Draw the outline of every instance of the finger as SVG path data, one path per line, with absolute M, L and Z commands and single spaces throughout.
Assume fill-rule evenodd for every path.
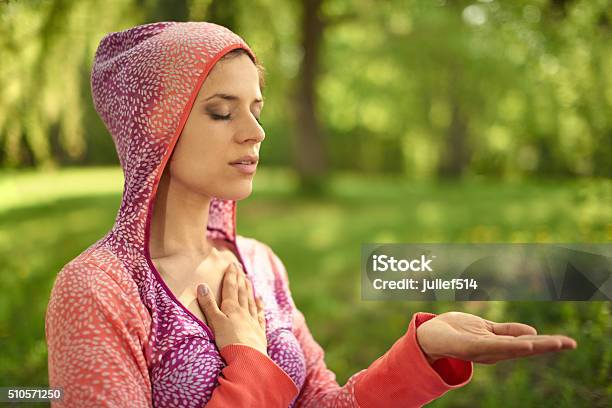
M 537 335 L 537 331 L 534 327 L 521 323 L 516 323 L 512 322 L 506 323 L 497 323 L 488 321 L 491 325 L 492 332 L 499 335 L 519 336 L 522 335 Z
M 223 295 L 222 302 L 228 300 L 232 300 L 238 303 L 237 276 L 235 269 L 232 264 L 229 264 L 225 271 L 223 282 L 222 295 Z
M 559 348 L 558 344 L 554 345 L 550 342 L 550 339 L 542 339 L 538 340 L 532 340 L 533 350 L 529 352 L 505 352 L 489 354 L 484 354 L 477 357 L 473 361 L 484 364 L 492 364 L 504 360 L 519 358 L 528 357 L 549 352 L 558 352 L 567 349 L 571 349 L 572 347 Z
M 530 340 L 534 342 L 534 346 L 539 346 L 538 351 L 540 348 L 545 349 L 548 347 L 552 348 L 565 349 L 573 349 L 577 347 L 577 344 L 575 340 L 567 336 L 563 335 L 542 335 L 532 336 L 527 335 L 516 337 L 525 340 Z
M 573 349 L 577 347 L 577 344 L 575 340 L 567 336 L 563 335 L 521 335 L 516 337 L 508 335 L 496 335 L 495 339 L 512 339 L 532 341 L 540 343 L 540 342 L 544 342 L 546 344 L 553 344 L 560 345 L 560 348 L 567 349 L 565 348 Z
M 253 318 L 257 318 L 257 306 L 254 298 L 254 294 L 252 285 L 251 281 L 247 277 L 246 281 L 248 294 L 248 305 L 249 311 L 251 315 Z
M 259 323 L 262 328 L 265 328 L 265 322 L 266 324 L 265 317 L 265 310 L 264 305 L 262 299 L 258 296 L 256 299 L 256 303 L 258 311 L 257 316 L 258 314 L 258 319 Z
M 246 284 L 246 278 L 242 268 L 238 262 L 234 262 L 237 275 L 238 279 L 238 297 L 239 303 L 242 308 L 248 309 L 248 292 Z
M 489 336 L 485 337 L 480 337 L 468 342 L 467 349 L 472 358 L 476 356 L 507 353 L 512 354 L 517 353 L 519 354 L 533 351 L 533 346 L 531 341 L 510 336 Z
M 489 353 L 482 353 L 472 358 L 472 361 L 483 364 L 493 364 L 499 361 L 511 359 L 516 358 L 527 357 L 538 353 L 534 351 L 533 346 L 530 351 L 528 348 L 522 349 L 507 349 L 504 351 Z
M 199 306 L 206 318 L 207 322 L 210 322 L 214 328 L 216 322 L 218 318 L 225 316 L 219 308 L 210 288 L 204 283 L 198 285 L 197 290 L 197 299 Z
M 505 336 L 495 336 L 485 338 L 481 338 L 471 344 L 477 348 L 471 348 L 472 358 L 475 362 L 483 358 L 494 357 L 498 359 L 505 359 L 538 354 L 565 349 L 575 348 L 575 341 L 566 336 L 532 335 L 517 336 L 519 337 Z

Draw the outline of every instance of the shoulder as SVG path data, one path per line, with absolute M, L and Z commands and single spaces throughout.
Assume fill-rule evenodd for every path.
M 133 322 L 139 325 L 148 324 L 148 315 L 139 297 L 135 282 L 126 276 L 126 272 L 112 262 L 101 262 L 100 252 L 91 251 L 80 255 L 69 262 L 59 271 L 52 288 L 48 305 L 46 318 L 48 322 L 55 319 L 63 319 L 70 320 L 79 316 L 85 317 L 89 313 L 104 315 L 113 320 L 117 319 L 127 323 Z M 106 259 L 111 260 L 106 253 Z
M 115 265 L 112 261 L 112 257 L 103 250 L 94 249 L 94 250 L 84 252 L 63 266 L 57 275 L 52 291 L 52 298 L 55 296 L 61 296 L 65 298 L 75 297 L 87 295 L 99 298 L 108 295 L 119 296 L 123 296 L 129 287 L 119 262 Z
M 70 301 L 71 298 L 79 298 L 85 296 L 91 297 L 100 292 L 104 293 L 109 290 L 120 293 L 120 289 L 117 285 L 113 284 L 113 280 L 109 279 L 109 275 L 98 265 L 92 260 L 85 256 L 81 255 L 67 263 L 58 273 L 54 283 L 51 295 L 51 301 L 60 298 L 64 301 Z

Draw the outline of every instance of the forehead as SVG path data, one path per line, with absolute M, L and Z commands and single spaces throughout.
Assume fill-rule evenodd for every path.
M 199 92 L 199 96 L 204 98 L 217 92 L 222 91 L 226 93 L 245 94 L 246 97 L 261 97 L 259 86 L 259 75 L 257 69 L 251 59 L 245 55 L 240 55 L 236 57 L 221 60 L 217 62 L 207 77 Z

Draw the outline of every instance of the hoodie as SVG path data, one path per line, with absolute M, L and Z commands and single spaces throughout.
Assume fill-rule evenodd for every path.
M 388 351 L 369 366 L 352 375 L 343 387 L 324 363 L 324 351 L 312 336 L 304 317 L 292 299 L 287 272 L 282 262 L 268 245 L 236 234 L 236 202 L 229 200 L 213 199 L 210 206 L 208 224 L 203 230 L 211 239 L 223 239 L 234 247 L 247 277 L 265 304 L 267 355 L 245 344 L 230 344 L 219 350 L 211 329 L 178 301 L 152 263 L 148 247 L 152 212 L 158 184 L 202 84 L 216 62 L 233 49 L 244 48 L 255 61 L 256 56 L 243 39 L 225 27 L 207 22 L 156 22 L 106 34 L 97 48 L 91 75 L 91 89 L 95 108 L 112 136 L 124 174 L 124 188 L 121 204 L 111 231 L 65 265 L 55 279 L 46 314 L 45 327 L 48 350 L 49 385 L 63 388 L 64 397 L 52 406 L 89 407 L 292 407 L 405 407 L 420 406 L 471 380 L 473 363 L 446 357 L 429 365 L 417 342 L 416 328 L 435 314 L 419 312 L 413 315 L 406 332 Z

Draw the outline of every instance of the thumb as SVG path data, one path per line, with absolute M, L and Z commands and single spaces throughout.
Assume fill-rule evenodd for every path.
M 197 299 L 199 306 L 201 310 L 204 314 L 208 322 L 214 325 L 218 317 L 224 314 L 221 312 L 211 291 L 207 284 L 202 283 L 197 286 Z

